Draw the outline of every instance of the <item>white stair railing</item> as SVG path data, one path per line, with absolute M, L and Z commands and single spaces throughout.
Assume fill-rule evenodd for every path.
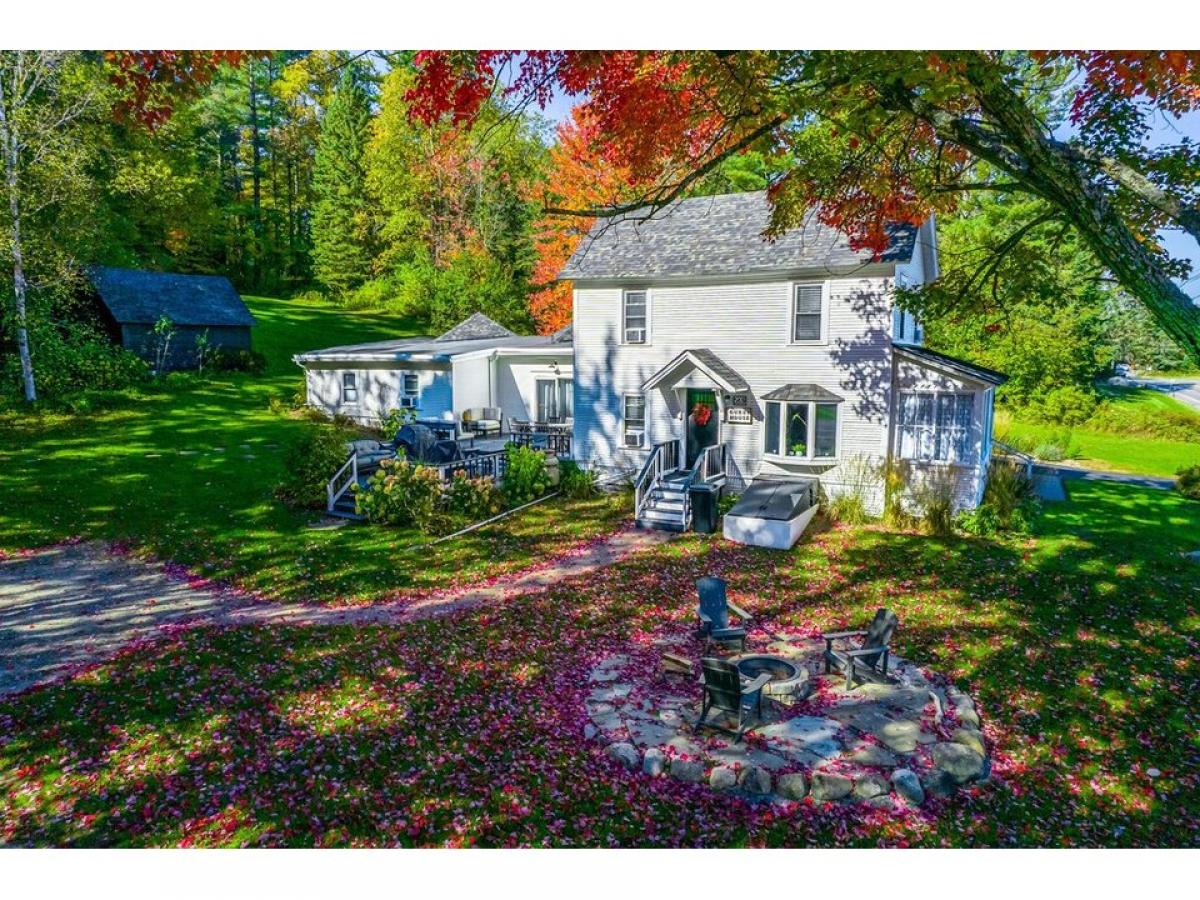
M 327 483 L 327 512 L 334 512 L 337 502 L 352 486 L 358 482 L 358 456 L 355 451 Z
M 678 445 L 674 440 L 655 445 L 635 480 L 635 518 L 640 517 L 643 509 L 651 494 L 665 473 L 677 469 L 678 459 Z

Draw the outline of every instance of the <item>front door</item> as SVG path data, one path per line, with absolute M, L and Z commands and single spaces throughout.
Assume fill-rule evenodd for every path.
M 687 389 L 686 400 L 688 410 L 686 440 L 686 464 L 689 469 L 703 448 L 719 443 L 719 418 L 715 392 L 711 390 L 697 389 Z

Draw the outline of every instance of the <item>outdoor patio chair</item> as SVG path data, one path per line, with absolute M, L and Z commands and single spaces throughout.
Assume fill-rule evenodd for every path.
M 462 414 L 462 428 L 464 432 L 476 436 L 487 436 L 491 434 L 500 435 L 502 431 L 503 421 L 503 412 L 501 408 L 487 407 L 466 409 Z
M 855 677 L 859 675 L 870 681 L 888 680 L 889 644 L 898 624 L 898 619 L 892 611 L 882 608 L 877 611 L 868 629 L 826 633 L 822 636 L 826 643 L 824 654 L 826 675 L 834 665 L 845 673 L 847 690 L 853 689 Z M 857 649 L 834 649 L 834 642 L 864 635 L 861 647 Z
M 744 679 L 734 663 L 714 658 L 703 658 L 701 662 L 704 694 L 702 710 L 695 726 L 711 728 L 735 735 L 735 742 L 740 741 L 746 728 L 748 712 L 753 714 L 758 722 L 762 720 L 762 689 L 771 679 L 770 674 L 765 672 L 749 683 Z M 711 708 L 737 715 L 736 730 L 706 721 Z
M 728 600 L 726 581 L 718 577 L 706 576 L 697 580 L 699 599 L 697 610 L 699 624 L 698 633 L 708 641 L 730 642 L 737 641 L 742 649 L 745 650 L 746 629 L 752 620 L 751 615 Z M 728 613 L 731 609 L 740 619 L 740 627 L 730 626 Z

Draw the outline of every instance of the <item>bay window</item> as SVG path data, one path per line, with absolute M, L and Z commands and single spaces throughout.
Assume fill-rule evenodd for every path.
M 898 455 L 902 458 L 911 460 L 969 464 L 971 460 L 971 429 L 974 406 L 974 394 L 965 393 L 901 392 L 899 398 Z
M 767 456 L 783 457 L 793 461 L 831 459 L 838 456 L 838 404 L 806 401 L 793 402 L 777 401 L 764 401 L 764 451 Z

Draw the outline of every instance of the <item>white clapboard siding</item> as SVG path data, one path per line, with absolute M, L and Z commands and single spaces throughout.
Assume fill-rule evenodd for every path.
M 307 404 L 332 415 L 343 415 L 365 424 L 375 424 L 391 410 L 397 407 L 401 389 L 401 376 L 404 371 L 415 371 L 419 377 L 418 411 L 422 418 L 452 418 L 453 398 L 450 367 L 445 364 L 402 363 L 394 364 L 371 362 L 369 368 L 361 368 L 352 363 L 339 364 L 341 368 L 326 367 L 311 362 L 306 367 Z M 348 372 L 355 372 L 358 389 L 358 402 L 342 403 L 342 375 Z

